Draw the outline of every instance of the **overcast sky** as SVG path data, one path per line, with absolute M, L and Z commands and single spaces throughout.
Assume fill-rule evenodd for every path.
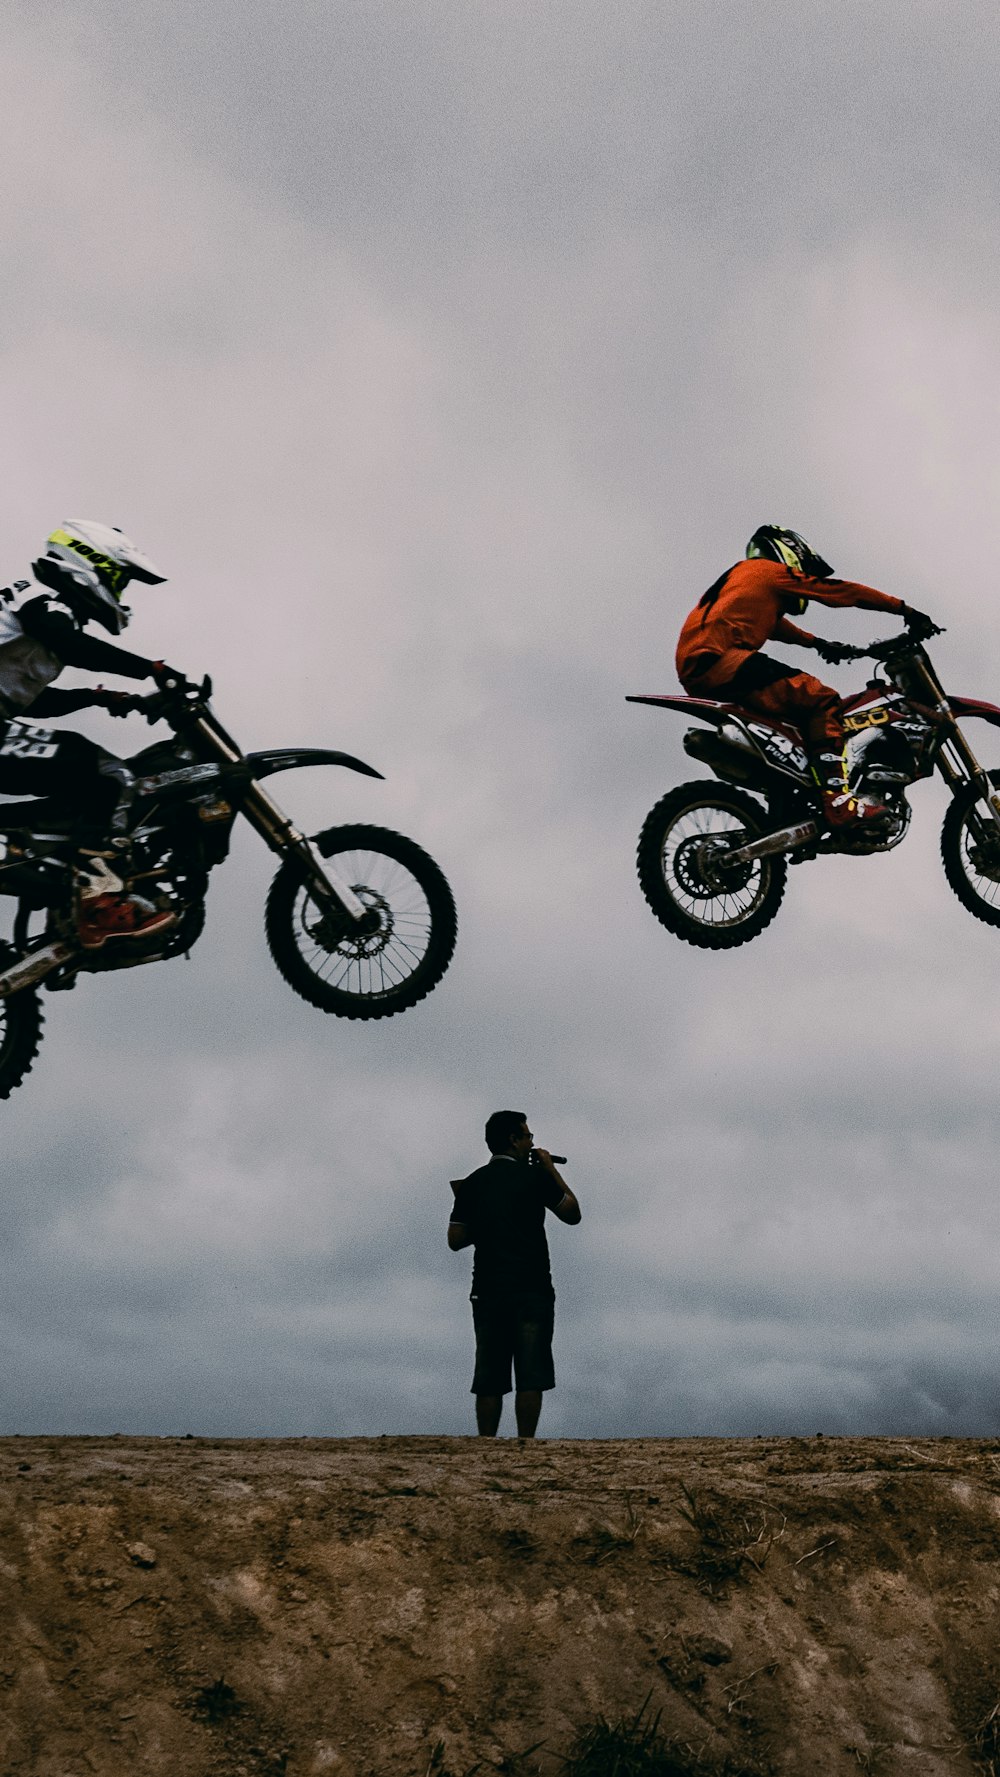
M 34 0 L 3 19 L 0 576 L 21 575 L 53 526 L 75 516 L 121 524 L 171 577 L 165 588 L 135 591 L 134 647 L 215 677 L 218 713 L 246 744 L 339 745 L 381 768 L 385 784 L 324 771 L 277 780 L 277 797 L 309 825 L 365 819 L 410 833 L 440 860 L 459 904 L 459 948 L 442 986 L 417 1010 L 367 1027 L 326 1018 L 294 997 L 270 964 L 261 923 L 272 858 L 246 827 L 210 889 L 208 930 L 189 960 L 90 981 L 45 1001 L 47 1035 L 31 1078 L 1 1110 L 4 1161 L 0 1213 L 1 1432 L 454 1433 L 471 1428 L 468 1255 L 447 1252 L 448 1180 L 480 1164 L 485 1115 L 522 1107 L 539 1139 L 567 1153 L 584 1223 L 552 1227 L 559 1384 L 541 1424 L 551 1434 L 1000 1432 L 998 1120 L 1000 937 L 961 910 L 939 868 L 940 786 L 918 787 L 908 842 L 889 856 L 795 869 L 778 920 L 750 947 L 712 956 L 673 940 L 648 913 L 634 875 L 634 842 L 649 806 L 699 769 L 681 751 L 682 721 L 623 701 L 628 692 L 672 690 L 675 635 L 690 605 L 768 519 L 801 529 L 841 572 L 907 598 L 948 626 L 934 654 L 950 690 L 1000 700 L 1000 448 L 996 103 L 1000 25 L 993 0 L 759 0 L 754 8 L 721 0 L 189 0 Z M 855 641 L 885 629 L 864 614 L 820 615 L 816 628 Z M 120 750 L 139 749 L 149 731 L 93 718 L 88 731 Z M 969 725 L 988 762 L 1000 763 L 1000 734 Z

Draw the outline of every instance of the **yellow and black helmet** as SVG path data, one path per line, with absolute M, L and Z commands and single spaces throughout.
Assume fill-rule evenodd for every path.
M 148 584 L 160 584 L 166 578 L 120 529 L 95 521 L 68 521 L 48 537 L 45 554 L 32 566 L 36 578 L 72 609 L 82 623 L 94 619 L 113 634 L 120 634 L 127 624 L 131 612 L 122 602 L 122 594 L 132 578 Z
M 780 563 L 793 572 L 817 579 L 829 579 L 833 574 L 833 568 L 816 553 L 801 535 L 783 527 L 768 524 L 758 527 L 749 541 L 745 551 L 747 559 L 769 559 Z

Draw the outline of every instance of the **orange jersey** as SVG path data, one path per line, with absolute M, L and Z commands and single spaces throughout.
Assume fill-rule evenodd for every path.
M 820 580 L 793 573 L 783 565 L 765 558 L 738 561 L 702 598 L 686 619 L 679 638 L 676 660 L 678 675 L 685 687 L 693 679 L 704 691 L 726 683 L 768 640 L 777 639 L 809 646 L 816 638 L 789 621 L 784 612 L 804 599 L 835 607 L 854 607 L 902 615 L 903 601 L 862 584 L 832 579 Z

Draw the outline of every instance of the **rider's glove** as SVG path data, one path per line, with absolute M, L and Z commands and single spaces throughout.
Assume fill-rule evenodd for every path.
M 185 686 L 186 678 L 182 672 L 169 666 L 164 661 L 154 661 L 152 665 L 152 676 L 160 689 Z
M 144 708 L 144 698 L 124 692 L 105 689 L 98 685 L 94 694 L 94 705 L 104 709 L 114 717 L 123 717 Z
M 831 665 L 840 663 L 853 657 L 854 651 L 849 645 L 816 637 L 814 644 L 815 650 L 823 661 Z
M 926 614 L 909 606 L 904 604 L 903 609 L 903 617 L 908 631 L 915 640 L 922 641 L 943 633 L 943 629 L 939 626 Z

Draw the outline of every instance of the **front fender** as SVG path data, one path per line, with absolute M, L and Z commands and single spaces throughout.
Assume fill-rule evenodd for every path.
M 244 758 L 250 776 L 260 779 L 282 771 L 304 767 L 324 765 L 334 765 L 343 767 L 373 778 L 382 779 L 383 774 L 359 759 L 344 752 L 312 748 L 277 748 L 248 753 Z
M 956 717 L 978 717 L 1000 728 L 1000 706 L 974 699 L 962 697 L 949 697 L 948 702 L 950 709 Z

